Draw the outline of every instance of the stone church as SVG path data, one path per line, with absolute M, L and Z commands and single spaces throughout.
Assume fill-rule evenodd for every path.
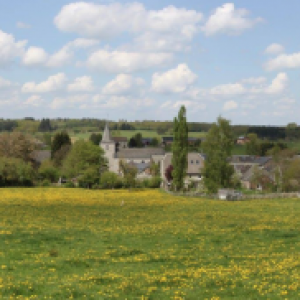
M 136 167 L 138 171 L 137 178 L 144 178 L 151 177 L 150 173 L 146 170 L 149 170 L 151 162 L 160 163 L 160 168 L 161 178 L 164 179 L 166 170 L 171 163 L 172 157 L 172 153 L 166 153 L 163 147 L 128 148 L 120 147 L 117 143 L 111 136 L 108 124 L 106 124 L 100 144 L 100 146 L 103 150 L 108 161 L 109 171 L 120 174 L 119 165 L 120 159 Z M 204 166 L 204 156 L 199 153 L 188 153 L 188 160 L 187 177 L 194 180 L 201 179 L 201 171 Z

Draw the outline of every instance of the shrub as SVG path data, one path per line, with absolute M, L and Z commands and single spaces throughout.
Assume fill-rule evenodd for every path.
M 68 182 L 64 185 L 64 187 L 69 188 L 75 188 L 76 187 L 74 183 L 70 181 Z
M 47 180 L 50 182 L 57 182 L 59 178 L 59 172 L 57 168 L 55 167 L 54 166 L 51 161 L 44 161 L 38 170 L 39 176 L 42 180 Z
M 112 172 L 106 171 L 101 175 L 100 182 L 100 187 L 104 189 L 110 189 L 117 188 L 121 188 L 123 184 L 121 178 L 116 174 Z

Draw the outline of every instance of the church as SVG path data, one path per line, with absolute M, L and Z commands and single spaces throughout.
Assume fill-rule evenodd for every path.
M 120 160 L 122 160 L 137 168 L 138 171 L 137 178 L 147 178 L 151 177 L 149 170 L 151 162 L 159 163 L 161 178 L 165 181 L 165 170 L 171 165 L 172 157 L 172 153 L 166 153 L 163 147 L 128 148 L 124 147 L 119 147 L 118 143 L 111 136 L 108 124 L 106 124 L 100 144 L 100 146 L 104 151 L 105 157 L 107 158 L 108 162 L 109 171 L 120 174 L 119 166 Z M 199 153 L 188 153 L 188 159 L 187 178 L 193 180 L 201 180 L 201 172 L 204 166 L 205 157 Z

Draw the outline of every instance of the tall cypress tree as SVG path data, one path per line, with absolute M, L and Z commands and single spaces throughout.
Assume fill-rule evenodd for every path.
M 205 165 L 204 172 L 204 182 L 207 189 L 210 193 L 216 193 L 219 188 L 227 188 L 232 187 L 232 177 L 234 173 L 233 167 L 228 163 L 228 159 L 231 155 L 231 153 L 234 143 L 232 129 L 228 120 L 219 117 L 216 123 L 213 124 L 210 129 L 203 144 L 203 148 L 206 155 Z
M 179 110 L 178 117 L 174 119 L 174 139 L 172 147 L 173 156 L 172 157 L 172 161 L 173 169 L 172 173 L 173 179 L 173 185 L 176 190 L 181 190 L 184 186 L 184 179 L 186 175 L 186 172 L 188 164 L 187 160 L 188 150 L 188 126 L 186 120 L 186 109 L 183 105 Z

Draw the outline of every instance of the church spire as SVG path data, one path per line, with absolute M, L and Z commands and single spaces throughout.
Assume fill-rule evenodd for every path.
M 109 122 L 106 122 L 105 127 L 103 134 L 103 135 L 101 143 L 109 143 L 113 142 L 111 137 L 109 128 L 108 123 Z

